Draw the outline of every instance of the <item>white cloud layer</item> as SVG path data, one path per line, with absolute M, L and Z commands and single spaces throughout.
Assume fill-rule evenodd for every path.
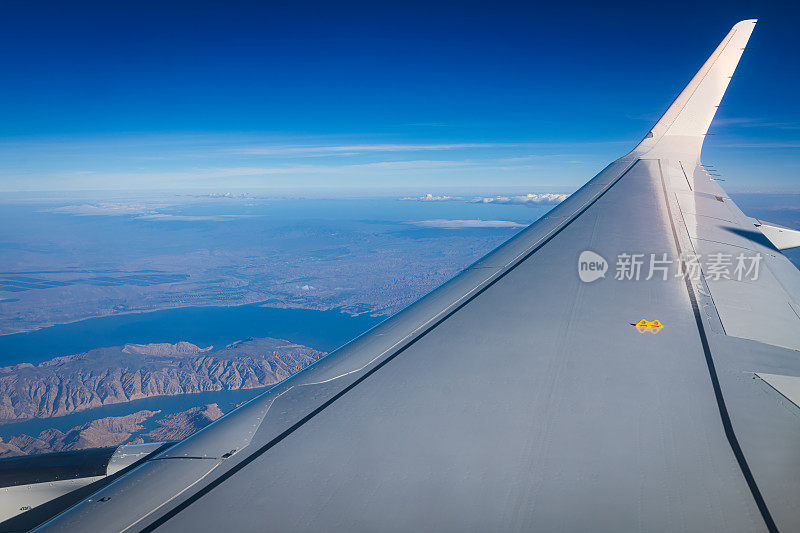
M 446 219 L 431 219 L 433 220 L 413 221 L 408 223 L 418 226 L 427 228 L 450 229 L 477 228 L 521 228 L 526 225 L 511 221 L 499 220 L 482 220 L 478 219 L 470 220 Z
M 404 201 L 420 201 L 425 202 L 448 201 L 454 201 L 459 200 L 473 203 L 494 204 L 540 205 L 555 205 L 565 200 L 570 195 L 558 193 L 531 193 L 524 195 L 510 196 L 476 197 L 472 198 L 444 195 L 436 195 L 430 193 L 417 197 L 405 197 L 400 199 Z
M 422 201 L 426 202 L 441 201 L 462 200 L 465 198 L 443 195 L 434 195 L 429 193 L 419 197 L 405 197 L 400 200 L 407 201 Z
M 475 198 L 471 201 L 475 203 L 515 204 L 528 205 L 555 205 L 565 200 L 570 195 L 557 193 L 544 193 L 542 194 L 531 194 L 516 196 L 502 196 Z

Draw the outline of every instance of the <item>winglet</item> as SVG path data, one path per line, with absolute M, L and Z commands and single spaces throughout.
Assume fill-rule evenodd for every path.
M 698 162 L 703 142 L 715 113 L 721 101 L 757 21 L 752 19 L 742 21 L 736 24 L 645 138 L 634 151 L 641 156 L 671 158 L 689 162 Z

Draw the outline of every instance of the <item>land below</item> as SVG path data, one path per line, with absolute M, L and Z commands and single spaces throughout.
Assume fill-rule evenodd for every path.
M 21 434 L 6 440 L 0 439 L 0 458 L 21 455 L 46 453 L 150 442 L 164 442 L 182 440 L 222 416 L 222 412 L 215 403 L 190 409 L 185 411 L 158 418 L 159 411 L 142 410 L 122 417 L 107 417 L 92 421 L 63 432 L 56 429 L 45 430 L 36 436 Z M 156 427 L 147 431 L 143 423 L 154 419 Z
M 238 306 L 262 302 L 281 309 L 338 310 L 352 316 L 392 314 L 447 279 L 515 233 L 519 227 L 446 229 L 420 227 L 408 222 L 443 217 L 442 208 L 452 210 L 456 203 L 400 202 L 395 199 L 318 201 L 216 198 L 192 199 L 174 197 L 156 218 L 129 211 L 123 199 L 109 203 L 20 202 L 0 211 L 0 335 L 30 332 L 58 324 L 69 324 L 88 319 L 191 307 Z M 526 208 L 461 203 L 459 218 L 504 218 L 506 210 L 528 223 L 553 206 Z
M 43 418 L 62 416 L 107 405 L 128 402 L 149 397 L 179 395 L 213 391 L 259 388 L 274 384 L 294 374 L 323 356 L 324 352 L 276 338 L 253 338 L 235 342 L 221 348 L 197 346 L 188 342 L 144 344 L 127 344 L 122 346 L 93 349 L 83 353 L 54 358 L 36 365 L 25 363 L 0 368 L 0 424 Z

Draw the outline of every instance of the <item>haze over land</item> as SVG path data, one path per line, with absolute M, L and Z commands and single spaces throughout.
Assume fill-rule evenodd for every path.
M 565 196 L 547 193 L 465 195 L 438 193 L 378 199 L 279 199 L 237 194 L 64 198 L 56 196 L 9 200 L 0 211 L 0 333 L 32 332 L 0 337 L 0 454 L 40 453 L 130 442 L 173 440 L 188 436 L 230 409 L 317 360 L 368 327 L 425 294 L 547 212 Z M 792 227 L 800 227 L 800 196 L 751 194 L 733 196 L 748 215 Z M 787 255 L 798 264 L 800 253 L 788 250 Z
M 392 314 L 443 281 L 549 210 L 561 197 L 547 198 L 530 206 L 460 202 L 410 202 L 393 199 L 285 200 L 238 195 L 209 197 L 171 194 L 160 197 L 122 197 L 99 199 L 41 198 L 7 203 L 0 212 L 0 335 L 99 316 L 190 306 L 229 305 L 263 302 L 270 306 L 312 309 L 340 309 L 346 313 Z M 432 226 L 423 222 L 434 219 L 440 221 Z

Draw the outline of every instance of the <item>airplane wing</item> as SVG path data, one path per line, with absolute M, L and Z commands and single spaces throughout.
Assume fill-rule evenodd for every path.
M 41 531 L 381 531 L 596 530 L 800 530 L 800 274 L 778 250 L 797 240 L 790 230 L 745 216 L 699 160 L 708 128 L 756 22 L 748 20 L 737 23 L 664 115 L 632 152 L 611 164 L 549 214 L 430 294 L 295 376 L 283 382 L 184 441 L 150 457 L 112 483 L 44 524 Z

